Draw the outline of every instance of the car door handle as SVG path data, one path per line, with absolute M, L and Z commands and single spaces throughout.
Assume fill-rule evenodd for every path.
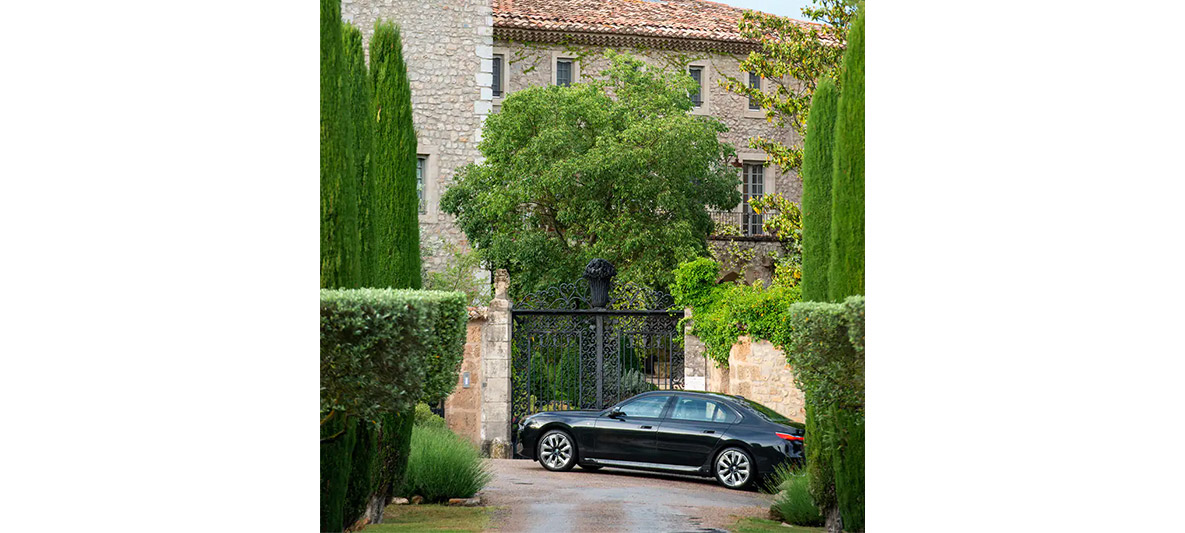
M 708 434 L 713 434 L 716 432 L 713 430 L 704 430 L 703 433 Z
M 652 429 L 652 426 L 650 425 L 644 425 L 640 426 L 640 429 Z

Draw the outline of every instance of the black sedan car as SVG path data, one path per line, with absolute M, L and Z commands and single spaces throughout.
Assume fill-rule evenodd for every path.
M 523 419 L 518 426 L 517 455 L 539 461 L 549 471 L 569 471 L 576 465 L 593 470 L 606 466 L 714 477 L 727 487 L 738 489 L 753 487 L 761 476 L 770 473 L 778 463 L 803 460 L 803 430 L 766 407 L 738 396 L 670 390 L 645 392 L 601 411 L 561 411 L 536 413 Z

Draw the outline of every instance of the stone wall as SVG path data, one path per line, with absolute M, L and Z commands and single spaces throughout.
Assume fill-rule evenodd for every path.
M 741 337 L 730 350 L 729 365 L 725 368 L 718 367 L 714 361 L 707 361 L 708 374 L 706 391 L 743 396 L 768 407 L 792 420 L 800 422 L 805 422 L 804 395 L 795 385 L 793 371 L 786 363 L 785 354 L 767 341 L 752 342 L 748 337 Z M 684 342 L 700 342 L 693 336 L 687 335 Z
M 452 0 L 446 3 L 408 0 L 342 0 L 342 17 L 361 29 L 367 47 L 377 19 L 391 20 L 399 24 L 412 94 L 413 119 L 417 133 L 419 155 L 428 156 L 424 187 L 426 213 L 420 213 L 420 225 L 423 238 L 436 252 L 424 262 L 431 270 L 441 270 L 449 257 L 435 244 L 443 240 L 467 247 L 467 240 L 448 215 L 441 213 L 438 208 L 440 195 L 453 181 L 456 171 L 468 163 L 481 162 L 477 144 L 480 140 L 484 117 L 491 111 L 492 49 L 492 9 L 489 0 Z
M 448 426 L 452 431 L 468 440 L 477 446 L 481 446 L 481 419 L 482 397 L 481 391 L 482 375 L 482 361 L 481 354 L 484 327 L 486 323 L 486 312 L 484 308 L 477 309 L 471 308 L 461 368 L 458 374 L 456 389 L 445 400 L 445 419 Z M 468 381 L 464 380 L 468 373 Z
M 739 65 L 745 56 L 732 54 L 652 49 L 627 48 L 620 50 L 638 57 L 649 64 L 670 68 L 686 69 L 688 65 L 700 65 L 704 67 L 705 104 L 695 113 L 714 116 L 728 126 L 729 131 L 720 136 L 721 140 L 732 144 L 743 161 L 768 161 L 767 156 L 759 150 L 748 148 L 748 139 L 757 136 L 780 140 L 785 143 L 799 143 L 799 136 L 789 128 L 778 128 L 766 121 L 763 111 L 748 111 L 747 98 L 727 91 L 718 84 L 726 75 L 745 80 L 747 75 L 740 71 Z M 555 59 L 561 57 L 577 59 L 578 80 L 596 77 L 609 66 L 602 47 L 517 42 L 498 38 L 494 43 L 495 52 L 506 55 L 506 83 L 507 93 L 538 85 L 549 85 L 553 83 Z M 775 166 L 765 168 L 766 193 L 780 192 L 792 201 L 799 202 L 801 197 L 801 182 L 793 171 L 782 175 Z M 500 99 L 494 102 L 496 111 L 500 105 Z M 767 89 L 773 84 L 766 80 Z

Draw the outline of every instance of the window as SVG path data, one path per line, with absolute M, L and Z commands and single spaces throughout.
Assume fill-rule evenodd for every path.
M 573 61 L 570 59 L 557 59 L 556 64 L 555 78 L 556 85 L 566 87 L 571 85 L 572 81 L 572 75 Z
M 760 90 L 761 88 L 761 77 L 753 73 L 749 73 L 749 88 Z M 748 109 L 753 110 L 759 110 L 760 107 L 754 98 L 750 97 L 748 104 Z
M 691 398 L 679 397 L 676 402 L 670 419 L 703 422 L 733 423 L 738 417 L 734 413 L 716 402 L 697 398 Z
M 502 97 L 503 93 L 503 62 L 504 56 L 500 54 L 493 55 L 493 70 L 492 91 L 493 97 Z
M 661 417 L 665 405 L 670 397 L 669 395 L 656 395 L 641 398 L 631 401 L 621 407 L 621 411 L 628 417 L 647 417 L 656 418 Z
M 691 98 L 692 102 L 695 107 L 701 107 L 703 103 L 702 99 L 703 81 L 702 77 L 703 73 L 703 67 L 699 66 L 693 66 L 689 68 L 689 74 L 696 83 L 697 88 L 694 93 L 691 94 Z
M 427 213 L 424 195 L 424 177 L 425 173 L 427 156 L 419 155 L 417 158 L 416 174 L 417 184 L 416 183 L 419 206 L 419 213 Z
M 745 236 L 762 235 L 762 228 L 763 216 L 755 212 L 750 204 L 750 199 L 761 198 L 764 194 L 764 163 L 743 163 L 743 189 L 742 194 L 743 200 L 742 231 Z

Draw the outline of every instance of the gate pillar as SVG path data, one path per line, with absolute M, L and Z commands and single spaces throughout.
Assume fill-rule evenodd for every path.
M 482 450 L 493 458 L 510 458 L 514 454 L 510 448 L 511 436 L 511 319 L 508 292 L 509 278 L 506 270 L 500 269 L 495 272 L 495 296 L 488 306 L 487 321 L 483 331 L 482 354 L 483 379 L 482 383 L 481 430 Z

